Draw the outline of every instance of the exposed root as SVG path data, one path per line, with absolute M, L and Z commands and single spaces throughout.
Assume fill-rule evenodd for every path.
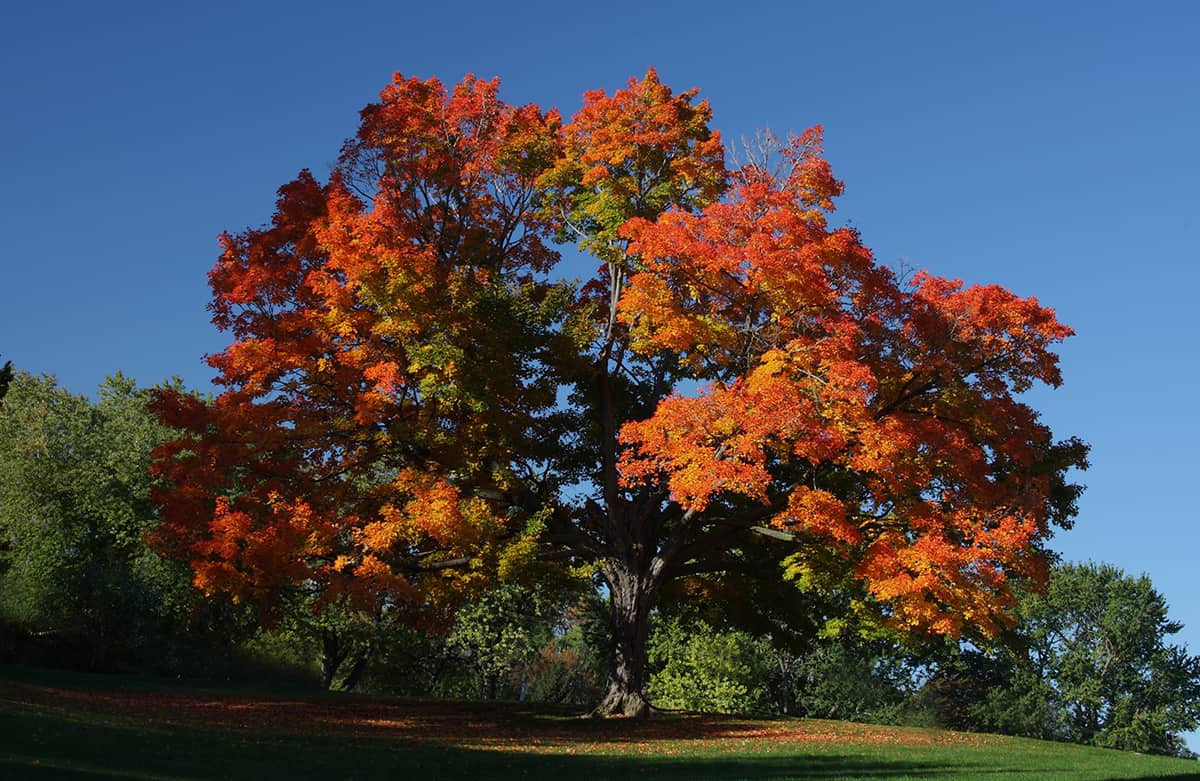
M 651 704 L 642 693 L 622 691 L 614 687 L 610 687 L 601 701 L 589 714 L 593 718 L 625 717 L 630 718 L 648 718 L 663 713 Z

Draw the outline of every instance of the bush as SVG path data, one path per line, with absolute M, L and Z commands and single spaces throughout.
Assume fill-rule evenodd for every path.
M 653 628 L 649 643 L 648 654 L 652 670 L 647 687 L 647 694 L 656 707 L 713 713 L 742 714 L 762 713 L 769 710 L 766 683 L 771 664 L 770 650 L 766 641 L 736 630 L 716 631 L 704 621 L 685 622 L 681 619 L 659 619 Z

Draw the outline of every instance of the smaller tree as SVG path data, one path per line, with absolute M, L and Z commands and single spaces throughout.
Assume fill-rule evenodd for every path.
M 1200 657 L 1189 655 L 1184 647 L 1169 644 L 1166 638 L 1181 631 L 1182 625 L 1169 619 L 1167 603 L 1145 574 L 1133 578 L 1112 565 L 1091 563 L 1062 565 L 1055 571 L 1046 594 L 1026 597 L 1019 611 L 1030 638 L 1033 663 L 1045 665 L 1064 710 L 1070 735 L 1077 741 L 1126 750 L 1174 754 L 1184 751 L 1179 735 L 1200 725 Z
M 383 610 L 372 612 L 354 608 L 344 599 L 324 605 L 323 609 L 315 609 L 315 599 L 297 590 L 280 597 L 275 615 L 261 628 L 254 642 L 266 656 L 310 670 L 315 659 L 318 663 L 320 684 L 323 689 L 351 691 L 357 687 L 367 670 L 369 663 L 389 644 L 410 639 L 396 636 L 397 621 Z
M 569 592 L 562 603 L 553 613 L 552 630 L 535 660 L 523 670 L 521 700 L 563 704 L 588 705 L 595 703 L 605 681 L 608 641 L 608 603 L 600 594 L 589 588 L 577 595 Z
M 925 724 L 928 720 L 915 696 L 915 689 L 921 675 L 920 662 L 899 642 L 885 636 L 861 637 L 848 635 L 824 638 L 802 657 L 795 669 L 798 711 L 808 717 L 888 724 Z
M 198 639 L 215 640 L 217 635 L 206 631 L 214 622 L 236 624 L 233 614 L 221 617 L 220 603 L 204 605 L 190 589 L 188 568 L 156 556 L 144 543 L 143 536 L 155 523 L 148 466 L 152 449 L 174 435 L 147 412 L 148 392 L 120 373 L 106 379 L 95 402 L 59 387 L 53 377 L 16 372 L 0 413 L 0 617 L 38 643 L 30 652 L 43 662 L 55 657 L 62 663 L 92 667 L 132 664 L 163 668 L 175 667 Z
M 485 593 L 478 599 L 465 605 L 457 612 L 456 621 L 447 638 L 447 644 L 474 673 L 478 684 L 478 695 L 481 699 L 492 700 L 502 696 L 504 685 L 533 663 L 550 635 L 549 606 L 538 601 L 530 591 L 511 585 L 502 585 Z
M 924 696 L 943 725 L 1161 754 L 1190 755 L 1179 735 L 1200 725 L 1200 657 L 1189 655 L 1185 647 L 1170 644 L 1167 639 L 1183 627 L 1168 618 L 1166 601 L 1145 575 L 1131 577 L 1112 565 L 1089 563 L 1056 566 L 1044 594 L 1027 593 L 1021 596 L 1017 613 L 1019 621 L 1006 650 L 987 652 L 955 647 L 936 661 L 938 670 L 925 687 Z
M 983 650 L 955 642 L 945 642 L 927 650 L 927 658 L 934 671 L 921 689 L 920 699 L 939 726 L 951 729 L 983 731 L 1041 739 L 1069 739 L 1056 725 L 1062 723 L 1057 712 L 1059 706 L 1051 680 L 1019 653 L 1002 649 Z M 1009 637 L 1019 644 L 1019 636 L 1014 634 Z
M 578 582 L 560 581 L 530 585 L 504 581 L 475 600 L 465 603 L 457 612 L 445 644 L 474 682 L 474 692 L 483 699 L 510 698 L 569 703 L 580 689 L 594 689 L 594 669 L 595 621 L 589 600 L 578 593 Z

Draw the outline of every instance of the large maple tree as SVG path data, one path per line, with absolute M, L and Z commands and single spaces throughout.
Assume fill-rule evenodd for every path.
M 1071 334 L 1049 308 L 995 286 L 968 286 L 921 273 L 905 278 L 876 262 L 855 231 L 827 219 L 842 188 L 822 156 L 819 127 L 785 142 L 764 141 L 743 165 L 729 166 L 707 102 L 667 88 L 653 70 L 614 93 L 588 92 L 574 118 L 500 101 L 497 82 L 467 78 L 455 86 L 397 76 L 370 107 L 325 184 L 305 172 L 282 188 L 272 224 L 221 238 L 225 250 L 210 275 L 214 321 L 234 342 L 210 361 L 224 390 L 211 404 L 166 389 L 155 402 L 162 421 L 186 433 L 157 453 L 160 550 L 192 561 L 197 586 L 270 607 L 281 589 L 301 589 L 330 602 L 432 624 L 497 575 L 539 558 L 597 574 L 611 598 L 609 687 L 596 712 L 642 714 L 648 619 L 667 582 L 761 567 L 812 592 L 840 593 L 853 611 L 903 631 L 990 636 L 1008 624 L 1013 582 L 1044 576 L 1043 547 L 1053 525 L 1069 523 L 1079 489 L 1066 479 L 1087 453 L 1078 440 L 1058 441 L 1019 395 L 1035 383 L 1060 384 L 1054 345 Z M 597 273 L 581 281 L 564 280 L 554 243 L 574 243 L 593 258 Z

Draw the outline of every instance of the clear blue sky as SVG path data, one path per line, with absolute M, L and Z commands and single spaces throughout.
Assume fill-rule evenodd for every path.
M 1200 530 L 1189 487 L 1198 474 L 1197 355 L 1193 325 L 1200 279 L 1196 240 L 1200 162 L 1200 5 L 1189 3 L 819 3 L 639 2 L 539 3 L 311 3 L 13 2 L 0 29 L 0 352 L 22 370 L 55 373 L 69 389 L 87 393 L 117 368 L 149 385 L 175 374 L 203 389 L 212 373 L 200 360 L 226 343 L 207 320 L 206 273 L 216 258 L 215 234 L 267 220 L 277 187 L 305 166 L 322 175 L 392 71 L 453 81 L 467 72 L 502 78 L 505 98 L 576 110 L 583 89 L 616 88 L 651 65 L 677 90 L 697 86 L 713 103 L 716 124 L 731 140 L 765 125 L 780 132 L 824 123 L 828 156 L 848 188 L 839 210 L 885 263 L 905 262 L 970 282 L 997 282 L 1052 306 L 1079 334 L 1063 348 L 1064 387 L 1032 396 L 1059 436 L 1080 435 L 1094 447 L 1077 528 L 1056 541 L 1066 558 L 1103 560 L 1150 576 L 1172 606 L 1193 652 L 1200 651 L 1200 616 L 1195 576 Z

